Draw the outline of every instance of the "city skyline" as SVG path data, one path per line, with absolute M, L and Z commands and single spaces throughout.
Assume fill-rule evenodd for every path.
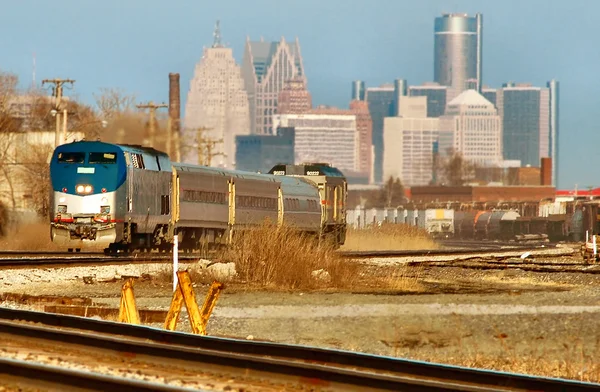
M 144 13 L 139 12 L 142 2 L 131 1 L 124 5 L 108 1 L 100 5 L 80 5 L 64 8 L 60 4 L 77 4 L 66 1 L 51 5 L 33 1 L 33 12 L 14 5 L 8 6 L 10 13 L 16 15 L 2 27 L 5 37 L 12 29 L 21 32 L 5 46 L 6 60 L 0 63 L 1 70 L 18 73 L 25 88 L 31 78 L 31 53 L 36 52 L 38 82 L 45 77 L 71 77 L 77 80 L 74 92 L 87 103 L 92 103 L 91 95 L 102 87 L 116 87 L 137 94 L 139 100 L 165 101 L 167 96 L 166 75 L 170 72 L 181 72 L 183 86 L 188 85 L 194 66 L 201 54 L 203 46 L 209 46 L 215 19 L 221 19 L 224 34 L 237 62 L 241 63 L 246 36 L 277 41 L 282 36 L 291 41 L 298 37 L 301 42 L 307 78 L 314 103 L 347 107 L 351 80 L 364 80 L 370 87 L 399 78 L 410 80 L 412 86 L 433 80 L 433 19 L 446 12 L 482 13 L 485 19 L 484 37 L 483 84 L 497 88 L 507 81 L 526 82 L 543 87 L 548 80 L 557 79 L 561 84 L 560 184 L 562 188 L 572 188 L 577 182 L 580 188 L 599 184 L 591 168 L 596 163 L 592 146 L 597 144 L 594 120 L 595 94 L 592 81 L 600 55 L 587 49 L 586 41 L 578 36 L 591 37 L 591 19 L 587 16 L 600 7 L 592 2 L 555 3 L 551 9 L 538 1 L 490 4 L 473 1 L 431 2 L 381 2 L 348 10 L 331 0 L 316 8 L 316 1 L 284 6 L 274 1 L 263 1 L 249 7 L 239 0 L 211 6 L 201 12 L 190 2 L 183 2 L 174 8 L 158 2 L 144 2 Z M 568 33 L 570 20 L 562 20 L 566 12 L 580 15 L 572 33 Z M 577 154 L 591 156 L 591 165 L 584 167 L 569 157 Z M 269 23 L 249 21 L 266 9 Z M 352 35 L 350 25 L 363 20 L 359 35 Z M 178 15 L 176 27 L 160 21 Z M 400 14 L 411 14 L 401 23 L 390 23 Z M 149 31 L 165 38 L 150 40 Z M 280 15 L 275 20 L 268 15 Z

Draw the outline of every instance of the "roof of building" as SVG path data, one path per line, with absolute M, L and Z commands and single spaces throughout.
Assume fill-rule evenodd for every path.
M 450 105 L 458 105 L 456 106 L 465 105 L 482 105 L 494 107 L 495 106 L 482 95 L 475 90 L 466 90 L 463 92 L 447 104 Z
M 266 72 L 271 63 L 273 56 L 275 55 L 280 44 L 284 42 L 288 45 L 290 52 L 295 59 L 295 62 L 298 63 L 300 55 L 300 48 L 296 41 L 288 42 L 283 39 L 280 41 L 273 41 L 269 42 L 261 41 L 249 41 L 249 48 L 255 63 L 259 62 L 263 63 L 264 62 L 266 66 L 261 71 Z

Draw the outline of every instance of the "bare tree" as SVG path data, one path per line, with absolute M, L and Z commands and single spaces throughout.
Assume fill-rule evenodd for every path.
M 403 203 L 406 198 L 403 185 L 398 177 L 394 179 L 391 175 L 384 185 L 380 190 L 378 194 L 376 199 L 376 203 L 378 207 L 383 207 L 388 208 L 395 207 Z
M 99 94 L 94 94 L 96 105 L 100 112 L 100 116 L 107 121 L 119 116 L 121 116 L 126 113 L 130 113 L 134 111 L 136 102 L 136 96 L 132 94 L 128 94 L 119 89 L 111 88 L 101 88 Z
M 441 170 L 445 180 L 444 183 L 450 186 L 463 186 L 467 180 L 472 178 L 474 174 L 475 168 L 474 164 L 464 159 L 461 153 L 449 149 L 446 159 L 441 164 Z

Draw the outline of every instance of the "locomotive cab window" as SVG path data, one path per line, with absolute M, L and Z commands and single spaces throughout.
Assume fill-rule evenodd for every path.
M 89 163 L 92 164 L 112 164 L 116 163 L 117 159 L 117 157 L 116 153 L 107 153 L 91 152 L 89 155 Z
M 57 159 L 59 163 L 84 163 L 85 158 L 85 154 L 80 152 L 62 152 L 58 154 Z

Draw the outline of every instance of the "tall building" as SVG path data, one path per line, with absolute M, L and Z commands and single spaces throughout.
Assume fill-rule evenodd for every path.
M 402 100 L 402 117 L 388 117 L 384 119 L 384 139 L 385 147 L 383 159 L 383 176 L 385 180 L 391 177 L 400 179 L 405 186 L 411 186 L 428 185 L 433 179 L 434 148 L 438 138 L 439 118 L 427 118 L 427 97 L 408 97 Z
M 501 119 L 493 104 L 491 103 L 475 90 L 466 90 L 448 103 L 444 117 L 440 117 L 439 150 L 441 155 L 448 155 L 451 151 L 460 153 L 464 159 L 475 164 L 480 167 L 496 167 L 502 164 L 502 134 Z
M 436 83 L 427 83 L 420 86 L 410 86 L 408 90 L 408 96 L 423 96 L 427 97 L 427 117 L 439 117 L 443 115 L 446 107 L 447 91 L 447 86 L 443 86 Z
M 356 117 L 356 123 L 358 135 L 358 141 L 356 145 L 357 163 L 356 171 L 370 177 L 372 172 L 372 122 L 367 101 L 353 100 L 350 103 L 350 110 Z
M 520 160 L 523 167 L 529 165 L 535 167 L 540 166 L 540 158 L 550 156 L 550 93 L 548 88 L 535 87 L 527 83 L 505 83 L 502 88 L 496 90 L 496 105 L 503 124 L 503 155 L 505 160 Z
M 293 127 L 295 131 L 294 147 L 296 163 L 309 162 L 324 162 L 329 163 L 342 171 L 356 171 L 358 164 L 356 146 L 358 142 L 358 136 L 356 120 L 356 116 L 348 110 L 334 109 L 322 109 L 318 108 L 306 114 L 278 114 L 273 116 L 273 127 Z
M 367 101 L 372 122 L 372 141 L 374 154 L 373 161 L 373 177 L 375 183 L 383 183 L 383 161 L 384 145 L 383 134 L 384 118 L 394 116 L 396 105 L 396 91 L 394 85 L 390 84 L 386 84 L 379 87 L 371 87 L 366 89 L 365 99 Z
M 266 173 L 277 164 L 283 163 L 294 164 L 294 128 L 278 128 L 275 135 L 245 135 L 236 137 L 236 169 L 245 171 Z
M 278 97 L 278 102 L 277 113 L 284 114 L 298 114 L 310 111 L 312 107 L 312 100 L 310 92 L 306 89 L 305 80 L 301 78 L 286 80 L 285 84 Z
M 291 79 L 303 79 L 306 86 L 306 80 L 298 38 L 294 43 L 289 43 L 283 38 L 278 42 L 251 41 L 247 38 L 242 68 L 245 87 L 248 94 L 252 133 L 261 134 L 271 134 L 273 130 L 272 118 L 277 112 L 279 93 L 284 88 L 285 82 Z
M 250 121 L 248 96 L 245 90 L 241 69 L 236 63 L 231 49 L 222 45 L 218 21 L 214 35 L 214 42 L 212 47 L 204 49 L 202 58 L 195 67 L 194 75 L 190 83 L 184 115 L 183 145 L 189 146 L 187 150 L 182 147 L 183 160 L 190 163 L 197 163 L 197 137 L 199 128 L 206 128 L 201 137 L 217 140 L 223 139 L 223 143 L 217 143 L 213 152 L 217 154 L 213 160 L 211 165 L 229 168 L 234 168 L 235 156 L 235 136 L 250 134 Z
M 493 88 L 491 88 L 487 86 L 483 86 L 481 93 L 483 96 L 497 108 L 498 108 L 497 103 L 497 90 Z
M 444 14 L 440 17 L 435 18 L 434 29 L 434 82 L 450 87 L 450 100 L 468 88 L 474 86 L 476 90 L 481 91 L 482 81 L 482 14 L 477 13 L 475 17 L 471 17 L 466 14 Z
M 352 84 L 352 93 L 351 100 L 357 100 L 361 101 L 365 100 L 365 82 L 363 81 L 353 81 Z
M 551 177 L 552 185 L 558 189 L 558 174 L 559 152 L 559 82 L 555 80 L 551 80 L 547 84 L 549 91 L 550 104 L 549 117 L 550 128 L 549 131 L 549 145 L 549 155 L 552 159 Z

